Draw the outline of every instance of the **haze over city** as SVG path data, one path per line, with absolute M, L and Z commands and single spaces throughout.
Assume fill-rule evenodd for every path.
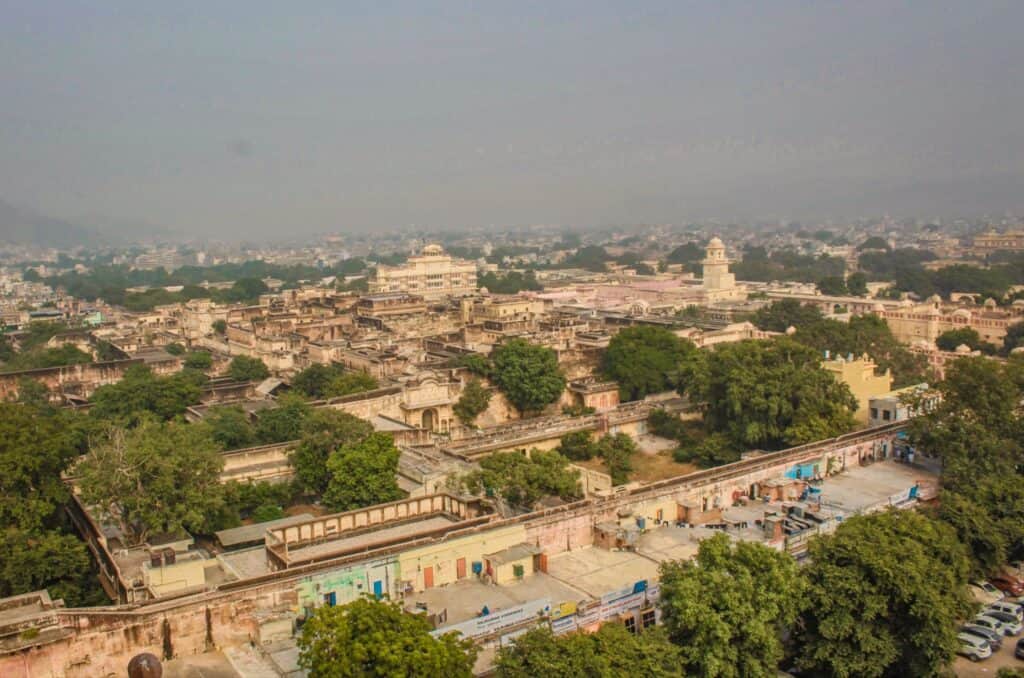
M 69 3 L 5 0 L 0 12 L 0 199 L 27 210 L 104 231 L 130 235 L 149 228 L 178 237 L 242 238 L 419 227 L 460 229 L 542 223 L 578 228 L 611 224 L 674 223 L 703 219 L 822 219 L 885 214 L 930 218 L 1020 211 L 1024 136 L 1021 131 L 1024 4 L 1017 2 L 816 3 L 562 2 L 485 6 L 478 3 L 310 3 L 301 10 L 283 3 Z

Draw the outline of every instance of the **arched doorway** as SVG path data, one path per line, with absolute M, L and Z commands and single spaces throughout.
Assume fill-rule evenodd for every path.
M 434 415 L 433 410 L 428 409 L 423 411 L 422 418 L 422 428 L 429 431 L 434 431 Z

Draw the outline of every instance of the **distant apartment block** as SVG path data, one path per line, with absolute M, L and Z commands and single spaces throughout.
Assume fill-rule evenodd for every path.
M 477 271 L 475 262 L 455 258 L 445 253 L 440 245 L 426 245 L 419 255 L 410 257 L 406 264 L 395 266 L 378 266 L 375 275 L 369 282 L 370 294 L 408 293 L 418 295 L 428 300 L 471 295 L 477 291 L 476 280 Z

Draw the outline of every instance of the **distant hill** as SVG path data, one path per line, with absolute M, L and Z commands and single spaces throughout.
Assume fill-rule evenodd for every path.
M 106 243 L 108 239 L 95 230 L 20 208 L 0 199 L 0 242 L 23 244 L 32 244 L 40 246 L 58 248 L 69 248 L 81 245 L 94 245 Z

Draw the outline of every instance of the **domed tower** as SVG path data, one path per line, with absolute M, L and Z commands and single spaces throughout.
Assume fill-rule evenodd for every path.
M 734 275 L 729 270 L 729 266 L 732 262 L 726 258 L 726 251 L 723 242 L 717 237 L 713 237 L 706 247 L 706 258 L 702 261 L 703 269 L 703 285 L 705 292 L 712 293 L 732 290 L 736 287 Z

